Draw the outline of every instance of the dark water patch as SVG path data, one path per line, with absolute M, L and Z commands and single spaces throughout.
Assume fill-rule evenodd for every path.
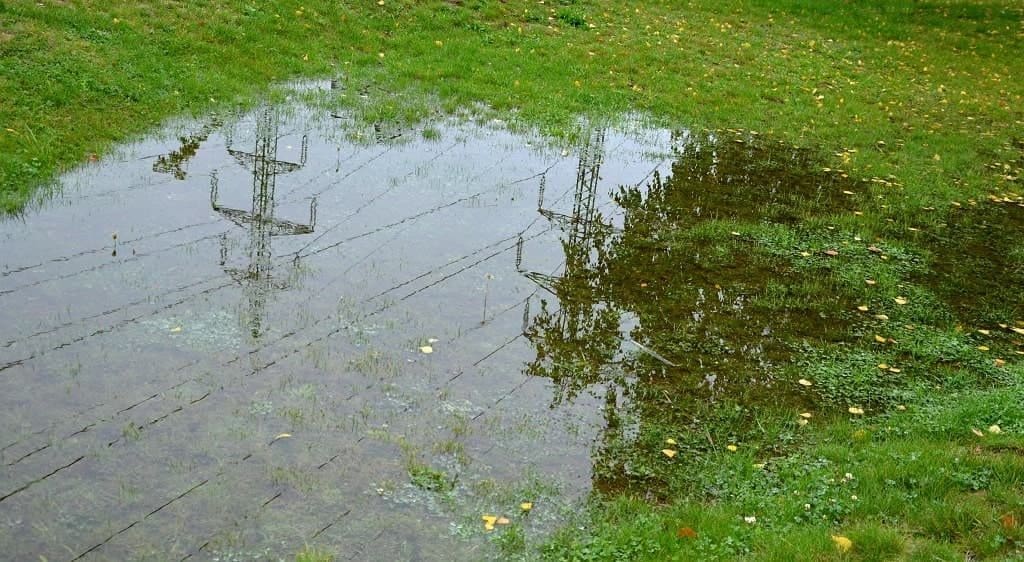
M 745 142 L 711 142 L 706 138 L 680 149 L 669 171 L 655 174 L 647 185 L 624 186 L 614 195 L 614 211 L 622 223 L 610 221 L 590 207 L 589 178 L 599 177 L 601 162 L 581 160 L 573 215 L 559 221 L 565 265 L 555 274 L 529 270 L 526 274 L 555 299 L 557 305 L 540 298 L 540 309 L 527 324 L 526 335 L 537 350 L 526 371 L 549 379 L 556 383 L 555 405 L 570 401 L 589 391 L 601 399 L 605 428 L 595 455 L 594 486 L 600 490 L 656 493 L 657 481 L 662 452 L 657 436 L 672 427 L 675 442 L 687 442 L 693 454 L 710 449 L 723 426 L 742 434 L 754 410 L 764 405 L 796 407 L 808 399 L 792 382 L 775 378 L 800 350 L 846 339 L 851 324 L 849 300 L 836 298 L 820 287 L 813 301 L 795 298 L 808 277 L 787 259 L 766 251 L 729 229 L 739 221 L 786 225 L 839 208 L 850 196 L 836 193 L 835 177 L 817 172 L 799 151 Z
M 794 223 L 804 219 L 840 213 L 853 208 L 856 198 L 866 190 L 866 184 L 849 178 L 845 172 L 822 167 L 820 155 L 809 149 L 801 148 L 740 131 L 720 131 L 715 133 L 683 134 L 676 136 L 678 157 L 668 172 L 677 183 L 685 182 L 688 189 L 669 189 L 658 196 L 669 199 L 651 206 L 651 212 L 668 213 L 659 219 L 685 224 L 695 220 L 725 219 L 775 223 Z M 643 222 L 654 224 L 653 217 L 637 216 L 638 229 Z
M 1021 289 L 1024 285 L 1024 204 L 1018 194 L 1000 194 L 975 205 L 952 209 L 948 215 L 945 228 L 939 229 L 922 236 L 922 243 L 931 255 L 930 264 L 932 271 L 922 279 L 924 284 L 952 307 L 961 322 L 972 327 L 993 327 L 999 324 L 1011 324 L 1024 319 L 1024 301 L 1021 297 Z

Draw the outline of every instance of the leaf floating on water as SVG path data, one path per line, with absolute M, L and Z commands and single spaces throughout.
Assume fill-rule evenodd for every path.
M 674 458 L 677 454 L 677 450 L 668 449 L 664 449 L 661 451 L 666 457 L 670 458 Z
M 848 408 L 848 412 L 851 414 L 858 415 L 863 415 L 865 411 L 861 408 L 852 406 Z
M 180 326 L 176 326 L 170 329 L 171 334 L 172 333 L 179 333 L 184 329 Z
M 533 504 L 532 502 L 524 502 L 520 504 L 520 509 L 525 512 L 528 512 L 532 510 Z
M 427 343 L 430 344 L 436 343 L 440 340 L 436 338 L 428 338 Z
M 698 535 L 692 528 L 688 527 L 682 527 L 678 529 L 677 534 L 678 538 L 691 539 L 696 538 Z
M 494 530 L 494 526 L 498 519 L 497 516 L 488 515 L 484 514 L 482 518 L 484 525 L 485 530 L 490 531 Z
M 899 305 L 904 305 L 908 304 L 909 300 L 907 298 L 900 296 L 894 298 L 894 302 Z
M 421 353 L 426 354 L 430 354 L 434 352 L 433 347 L 429 345 L 425 345 L 418 348 Z
M 801 386 L 809 387 L 813 385 L 814 384 L 810 381 L 802 378 L 798 380 L 798 384 L 803 385 Z
M 841 552 L 845 553 L 850 551 L 853 547 L 853 542 L 848 538 L 844 536 L 838 535 L 832 535 L 831 537 L 837 549 Z
M 283 439 L 291 438 L 293 436 L 289 433 L 281 433 L 277 435 L 272 439 L 271 444 L 272 444 L 277 441 Z

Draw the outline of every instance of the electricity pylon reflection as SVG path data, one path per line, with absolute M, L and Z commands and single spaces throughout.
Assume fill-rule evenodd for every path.
M 221 238 L 220 264 L 231 277 L 243 287 L 248 314 L 247 326 L 252 337 L 259 338 L 265 329 L 267 300 L 273 291 L 288 288 L 290 274 L 278 279 L 274 272 L 272 237 L 308 234 L 314 231 L 316 219 L 316 198 L 310 201 L 308 223 L 301 223 L 275 217 L 275 190 L 278 176 L 297 171 L 305 165 L 308 154 L 308 136 L 303 134 L 298 163 L 278 159 L 280 116 L 269 108 L 264 108 L 257 117 L 254 149 L 250 151 L 235 149 L 231 137 L 227 141 L 227 151 L 241 167 L 249 171 L 253 177 L 251 207 L 247 210 L 228 207 L 220 203 L 218 197 L 218 180 L 215 174 L 211 179 L 210 200 L 212 209 L 227 219 L 248 231 L 247 264 L 243 267 L 226 267 L 230 251 L 226 233 Z M 292 274 L 297 273 L 299 265 L 297 256 L 291 263 Z
M 595 130 L 580 149 L 571 211 L 567 215 L 545 205 L 546 178 L 542 176 L 538 197 L 538 212 L 563 231 L 562 247 L 565 259 L 559 275 L 523 269 L 523 239 L 518 242 L 516 265 L 519 272 L 558 299 L 557 309 L 551 310 L 545 300 L 541 298 L 541 310 L 531 317 L 529 299 L 524 308 L 523 333 L 536 347 L 538 357 L 526 368 L 531 374 L 552 379 L 562 392 L 555 401 L 573 397 L 580 389 L 601 380 L 604 367 L 613 360 L 619 348 L 619 314 L 603 295 L 601 284 L 602 268 L 607 266 L 602 258 L 611 227 L 603 222 L 597 203 L 597 193 L 604 154 L 604 130 Z

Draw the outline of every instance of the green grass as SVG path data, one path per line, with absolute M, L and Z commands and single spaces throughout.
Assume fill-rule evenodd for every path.
M 605 300 L 644 319 L 634 338 L 668 356 L 713 359 L 729 399 L 703 400 L 696 366 L 629 386 L 623 371 L 645 372 L 644 356 L 629 358 L 617 372 L 591 367 L 617 351 L 617 333 L 580 344 L 554 338 L 555 319 L 540 315 L 531 337 L 546 353 L 529 371 L 553 379 L 567 401 L 596 381 L 625 385 L 633 404 L 595 446 L 593 503 L 549 542 L 539 555 L 552 559 L 943 560 L 1020 560 L 1024 509 L 1024 379 L 1014 327 L 1024 327 L 1024 250 L 1019 198 L 1024 160 L 1024 6 L 1009 0 L 836 1 L 776 0 L 612 1 L 438 0 L 222 2 L 0 0 L 0 211 L 17 214 L 46 193 L 57 173 L 103 156 L 118 142 L 142 136 L 170 117 L 250 104 L 275 84 L 298 78 L 337 78 L 342 88 L 331 102 L 369 120 L 416 121 L 438 113 L 489 112 L 518 126 L 574 138 L 581 116 L 614 120 L 631 113 L 727 139 L 720 156 L 739 173 L 781 179 L 792 197 L 771 199 L 761 192 L 708 186 L 702 206 L 717 213 L 716 220 L 690 221 L 692 190 L 662 187 L 620 195 L 630 228 L 610 241 L 599 283 L 566 289 L 564 302 Z M 710 341 L 748 343 L 759 337 L 762 320 L 782 318 L 786 327 L 778 345 L 763 352 L 774 363 L 772 393 L 743 381 L 757 366 L 741 354 L 723 355 Z M 686 321 L 698 287 L 747 298 L 743 316 L 723 307 L 704 332 Z M 409 480 L 424 490 L 443 493 L 452 487 L 447 475 L 410 457 Z M 536 554 L 522 528 L 490 536 L 507 557 Z M 750 146 L 780 157 L 757 160 L 724 147 Z M 380 357 L 367 356 L 357 365 L 371 371 L 391 368 Z M 842 553 L 831 535 L 849 537 L 853 549 Z M 296 560 L 331 559 L 309 547 Z M 672 460 L 661 453 L 668 438 L 676 442 Z
M 752 445 L 706 455 L 689 465 L 662 458 L 676 486 L 674 501 L 657 507 L 636 497 L 622 496 L 607 500 L 565 529 L 544 549 L 544 558 L 555 560 L 957 560 L 972 559 L 1007 560 L 1024 558 L 1024 529 L 1020 525 L 1024 513 L 1024 443 L 1019 432 L 1024 415 L 1024 387 L 1020 386 L 991 391 L 972 391 L 865 420 L 837 412 L 814 418 L 802 430 L 804 444 L 783 456 L 765 455 Z M 844 554 L 832 541 L 832 535 L 849 537 L 854 547 Z M 990 433 L 986 428 L 1001 422 L 1003 433 Z
M 533 2 L 385 0 L 384 4 L 307 1 L 189 3 L 5 0 L 0 6 L 0 107 L 0 208 L 14 213 L 58 171 L 103 154 L 114 143 L 143 133 L 170 116 L 250 101 L 270 84 L 298 77 L 342 77 L 349 102 L 373 117 L 415 118 L 436 109 L 451 111 L 483 103 L 523 125 L 570 135 L 577 115 L 614 116 L 638 110 L 675 124 L 711 129 L 729 127 L 755 130 L 831 153 L 829 165 L 856 176 L 898 183 L 908 210 L 1015 187 L 1021 166 L 1022 84 L 1023 57 L 1019 57 L 1021 7 L 1015 2 L 990 0 L 896 3 L 883 0 L 832 2 L 746 0 L 645 3 L 631 8 L 610 0 Z

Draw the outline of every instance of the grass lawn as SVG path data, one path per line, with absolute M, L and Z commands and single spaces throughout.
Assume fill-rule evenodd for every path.
M 617 263 L 678 270 L 679 263 L 652 263 L 645 251 L 654 243 L 686 252 L 698 247 L 727 266 L 742 256 L 786 277 L 756 277 L 751 306 L 767 315 L 798 311 L 825 321 L 801 329 L 836 331 L 835 344 L 789 350 L 777 376 L 794 401 L 692 403 L 685 413 L 664 400 L 682 393 L 678 380 L 658 380 L 638 389 L 637 436 L 610 435 L 595 454 L 596 478 L 609 484 L 584 513 L 535 552 L 510 530 L 494 540 L 508 555 L 557 559 L 941 560 L 1024 559 L 1024 260 L 1024 4 L 1010 0 L 847 0 L 707 0 L 628 3 L 606 0 L 195 1 L 0 0 L 0 211 L 16 215 L 45 193 L 59 171 L 102 156 L 114 143 L 141 135 L 171 116 L 252 102 L 273 83 L 301 77 L 340 77 L 345 93 L 336 102 L 367 118 L 415 121 L 438 111 L 490 111 L 515 125 L 573 137 L 580 116 L 614 119 L 629 113 L 754 144 L 782 142 L 810 153 L 808 173 L 850 193 L 850 198 L 817 208 L 786 209 L 788 219 L 767 223 L 754 211 L 694 224 L 673 215 L 675 190 L 625 195 L 624 205 L 642 227 L 610 243 Z M 670 325 L 650 337 L 670 349 L 685 339 Z M 735 198 L 719 202 L 723 210 L 759 209 L 762 201 Z M 601 286 L 628 286 L 634 278 L 611 267 Z M 630 305 L 641 317 L 653 301 L 640 295 Z

